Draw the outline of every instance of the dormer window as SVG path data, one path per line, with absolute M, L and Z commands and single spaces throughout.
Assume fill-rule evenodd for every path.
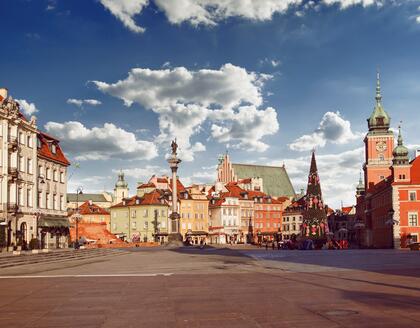
M 56 154 L 56 145 L 55 144 L 51 144 L 51 152 L 54 154 Z
M 139 205 L 140 203 L 140 199 L 136 199 L 136 205 Z

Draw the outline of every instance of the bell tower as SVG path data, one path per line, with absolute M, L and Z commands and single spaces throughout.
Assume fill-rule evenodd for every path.
M 368 126 L 369 130 L 364 140 L 365 146 L 365 162 L 364 166 L 365 184 L 366 192 L 372 187 L 392 174 L 391 168 L 393 159 L 394 139 L 394 135 L 392 131 L 390 131 L 390 117 L 384 109 L 382 105 L 382 99 L 380 81 L 380 76 L 378 71 L 377 76 L 376 94 L 375 98 L 376 102 L 374 109 L 371 115 L 368 119 Z

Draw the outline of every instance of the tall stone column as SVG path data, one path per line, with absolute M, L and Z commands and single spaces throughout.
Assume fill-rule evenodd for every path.
M 180 216 L 178 212 L 177 203 L 177 173 L 178 167 L 181 161 L 177 156 L 177 150 L 178 146 L 174 140 L 171 144 L 172 149 L 172 153 L 168 161 L 170 167 L 172 172 L 172 212 L 170 216 L 171 223 L 170 228 L 170 233 L 168 239 L 169 245 L 177 246 L 181 246 L 183 245 L 182 241 L 183 239 L 180 233 Z

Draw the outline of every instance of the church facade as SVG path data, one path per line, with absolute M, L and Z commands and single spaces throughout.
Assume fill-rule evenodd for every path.
M 374 110 L 368 120 L 368 132 L 364 140 L 365 146 L 364 181 L 360 180 L 356 191 L 356 219 L 361 230 L 362 238 L 362 246 L 376 248 L 396 248 L 407 247 L 409 243 L 418 242 L 420 233 L 419 217 L 420 209 L 420 159 L 417 152 L 415 158 L 410 161 L 408 148 L 404 146 L 401 128 L 400 126 L 397 143 L 395 147 L 394 134 L 390 128 L 391 118 L 383 107 L 379 76 L 378 74 Z

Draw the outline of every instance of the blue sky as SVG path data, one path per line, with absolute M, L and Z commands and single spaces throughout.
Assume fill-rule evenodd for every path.
M 420 1 L 330 0 L 311 1 L 297 0 L 180 0 L 176 1 L 158 0 L 2 0 L 0 6 L 3 41 L 0 56 L 0 85 L 7 87 L 14 98 L 19 99 L 28 115 L 36 114 L 40 128 L 60 137 L 64 149 L 73 163 L 80 163 L 80 169 L 70 168 L 73 175 L 69 183 L 69 193 L 80 184 L 88 191 L 112 190 L 118 168 L 125 170 L 133 193 L 137 181 L 146 181 L 151 174 L 169 174 L 165 160 L 171 138 L 177 136 L 184 161 L 179 172 L 185 183 L 214 181 L 218 155 L 228 150 L 233 161 L 279 165 L 285 163 L 296 190 L 304 187 L 309 166 L 309 150 L 315 146 L 326 202 L 335 207 L 354 202 L 354 188 L 363 159 L 362 140 L 367 128 L 366 119 L 373 109 L 376 69 L 380 69 L 385 108 L 391 116 L 394 129 L 402 119 L 405 142 L 413 148 L 420 144 L 416 127 L 419 121 L 420 87 Z

